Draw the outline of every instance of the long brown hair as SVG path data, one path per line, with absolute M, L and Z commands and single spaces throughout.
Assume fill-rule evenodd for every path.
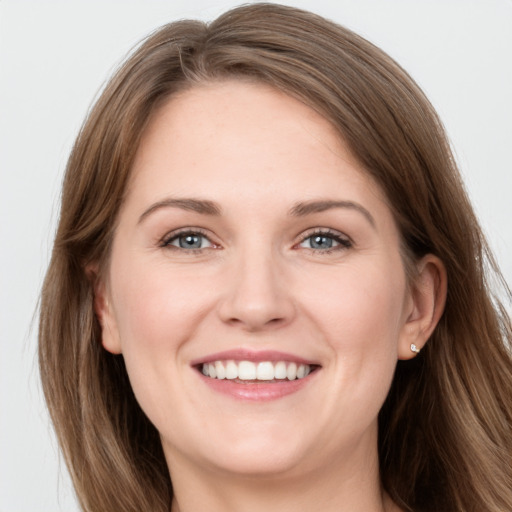
M 128 380 L 122 356 L 110 354 L 102 348 L 100 330 L 93 308 L 93 284 L 85 268 L 93 262 L 105 268 L 118 214 L 140 137 L 152 113 L 172 94 L 195 84 L 237 77 L 269 84 L 309 105 L 333 123 L 354 154 L 385 193 L 401 233 L 406 262 L 432 252 L 445 264 L 449 282 L 445 313 L 422 353 L 411 362 L 399 362 L 389 395 L 379 417 L 379 453 L 383 486 L 397 504 L 408 511 L 512 511 L 512 398 L 511 325 L 492 291 L 498 284 L 508 300 L 510 294 L 489 251 L 462 184 L 442 126 L 430 103 L 406 72 L 377 47 L 348 30 L 311 13 L 273 4 L 256 4 L 231 10 L 211 23 L 181 21 L 164 26 L 148 38 L 115 74 L 85 121 L 69 159 L 63 187 L 61 214 L 52 257 L 42 291 L 39 344 L 40 368 L 45 396 L 81 505 L 85 511 L 169 511 L 173 490 L 157 432 L 138 406 Z

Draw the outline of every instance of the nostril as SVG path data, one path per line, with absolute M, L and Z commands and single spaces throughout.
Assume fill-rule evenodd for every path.
M 227 323 L 233 326 L 237 326 L 242 328 L 250 332 L 254 332 L 271 328 L 277 328 L 283 326 L 287 322 L 286 318 L 275 318 L 265 319 L 261 318 L 259 319 L 254 317 L 248 318 L 239 318 L 233 317 L 228 320 Z
M 274 276 L 264 276 L 257 272 L 247 270 L 242 277 L 233 281 L 232 286 L 227 288 L 225 294 L 218 304 L 218 311 L 220 319 L 229 325 L 242 327 L 250 331 L 272 328 L 285 325 L 293 318 L 295 310 L 292 298 L 287 291 L 286 287 L 278 285 L 278 278 Z

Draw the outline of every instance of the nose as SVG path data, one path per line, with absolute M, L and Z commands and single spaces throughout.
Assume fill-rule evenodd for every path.
M 295 307 L 285 270 L 278 260 L 278 258 L 269 251 L 263 255 L 261 250 L 250 254 L 241 254 L 235 264 L 229 266 L 223 297 L 219 306 L 219 316 L 223 322 L 237 326 L 247 331 L 252 332 L 267 330 L 284 326 L 291 322 L 295 314 Z

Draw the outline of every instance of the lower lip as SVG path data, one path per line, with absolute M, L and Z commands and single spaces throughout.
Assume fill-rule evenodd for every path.
M 314 371 L 306 377 L 289 381 L 287 380 L 272 382 L 260 382 L 240 383 L 233 380 L 209 378 L 199 373 L 200 379 L 213 390 L 240 400 L 257 401 L 269 401 L 279 399 L 297 392 L 309 384 L 314 378 L 318 371 Z

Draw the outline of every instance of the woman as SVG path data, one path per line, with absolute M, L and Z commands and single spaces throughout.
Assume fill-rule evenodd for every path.
M 40 363 L 45 395 L 83 510 L 270 510 L 431 511 L 512 510 L 512 363 L 507 347 L 512 338 L 510 324 L 487 287 L 486 265 L 500 278 L 463 189 L 440 122 L 430 104 L 408 75 L 384 53 L 349 31 L 309 13 L 276 5 L 257 4 L 232 10 L 208 25 L 190 20 L 170 24 L 149 37 L 111 80 L 85 123 L 70 157 L 64 184 L 60 224 L 41 299 Z

